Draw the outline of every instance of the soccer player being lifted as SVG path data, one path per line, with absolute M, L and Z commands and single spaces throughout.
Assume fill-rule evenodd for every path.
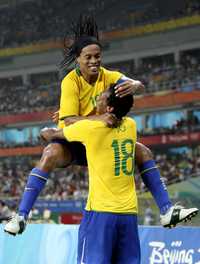
M 62 128 L 77 121 L 85 119 L 90 120 L 99 120 L 105 122 L 108 126 L 112 126 L 115 121 L 115 116 L 111 113 L 105 113 L 100 115 L 96 115 L 96 98 L 112 84 L 115 84 L 115 94 L 120 98 L 129 94 L 133 95 L 137 91 L 144 87 L 140 81 L 136 81 L 125 76 L 121 73 L 116 71 L 110 71 L 101 66 L 102 52 L 102 47 L 98 37 L 98 31 L 97 26 L 93 17 L 87 16 L 81 16 L 73 28 L 74 34 L 74 41 L 72 45 L 65 48 L 65 55 L 62 64 L 63 69 L 66 70 L 72 63 L 76 64 L 75 68 L 71 71 L 63 78 L 61 86 L 61 94 L 59 116 L 59 127 Z M 50 172 L 57 168 L 67 167 L 71 163 L 79 165 L 87 165 L 87 161 L 85 153 L 85 147 L 79 142 L 69 142 L 63 139 L 55 139 L 47 145 L 43 152 L 42 156 L 36 167 L 30 172 L 21 201 L 19 205 L 18 214 L 6 224 L 4 230 L 12 234 L 22 233 L 29 213 L 49 177 Z M 169 198 L 168 193 L 160 178 L 160 173 L 152 157 L 151 151 L 141 143 L 136 142 L 135 151 L 135 155 L 136 163 L 139 168 L 143 182 L 152 194 L 160 211 L 161 224 L 166 227 L 174 226 L 178 223 L 191 217 L 199 211 L 195 208 L 186 209 L 178 205 L 173 206 Z

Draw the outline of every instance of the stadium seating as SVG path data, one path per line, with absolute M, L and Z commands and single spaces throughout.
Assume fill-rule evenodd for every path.
M 131 2 L 127 0 L 120 2 L 116 0 L 102 1 L 87 0 L 83 2 L 79 0 L 67 1 L 44 1 L 24 1 L 15 5 L 4 5 L 0 10 L 0 23 L 1 29 L 0 44 L 0 48 L 15 47 L 23 44 L 34 43 L 40 41 L 56 39 L 62 38 L 67 33 L 69 22 L 73 20 L 79 15 L 80 10 L 94 13 L 98 21 L 101 30 L 108 31 L 152 23 L 169 20 L 168 19 L 186 16 L 190 16 L 194 14 L 199 14 L 200 7 L 198 0 L 186 1 L 169 1 L 165 2 L 161 5 L 156 5 L 156 2 L 150 2 L 146 0 Z M 105 19 L 109 16 L 109 20 Z

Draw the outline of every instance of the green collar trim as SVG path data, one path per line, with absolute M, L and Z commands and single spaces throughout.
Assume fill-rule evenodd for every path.
M 75 68 L 76 74 L 80 77 L 81 76 L 81 72 L 79 67 L 77 67 Z

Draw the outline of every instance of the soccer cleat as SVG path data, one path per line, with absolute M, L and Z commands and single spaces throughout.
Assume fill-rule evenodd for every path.
M 180 205 L 179 205 L 175 204 L 177 205 L 172 206 L 166 214 L 162 215 L 160 215 L 160 220 L 163 227 L 172 228 L 176 226 L 179 223 L 184 221 L 185 222 L 190 221 L 192 217 L 196 216 L 197 215 L 199 210 L 196 208 L 191 208 L 187 209 Z
M 24 217 L 22 216 L 20 216 L 17 214 L 13 216 L 8 222 L 5 226 L 4 229 L 4 231 L 12 235 L 22 234 L 22 233 L 25 229 L 26 225 L 26 221 Z

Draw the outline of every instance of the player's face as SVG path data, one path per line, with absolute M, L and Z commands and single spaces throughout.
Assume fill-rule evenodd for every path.
M 79 64 L 81 73 L 87 77 L 99 76 L 98 75 L 101 63 L 101 49 L 98 45 L 94 44 L 92 44 L 83 48 L 77 60 Z
M 109 95 L 109 91 L 108 93 L 107 91 L 102 93 L 98 96 L 97 101 L 97 112 L 98 114 L 102 114 L 106 112 L 107 110 L 107 99 Z

